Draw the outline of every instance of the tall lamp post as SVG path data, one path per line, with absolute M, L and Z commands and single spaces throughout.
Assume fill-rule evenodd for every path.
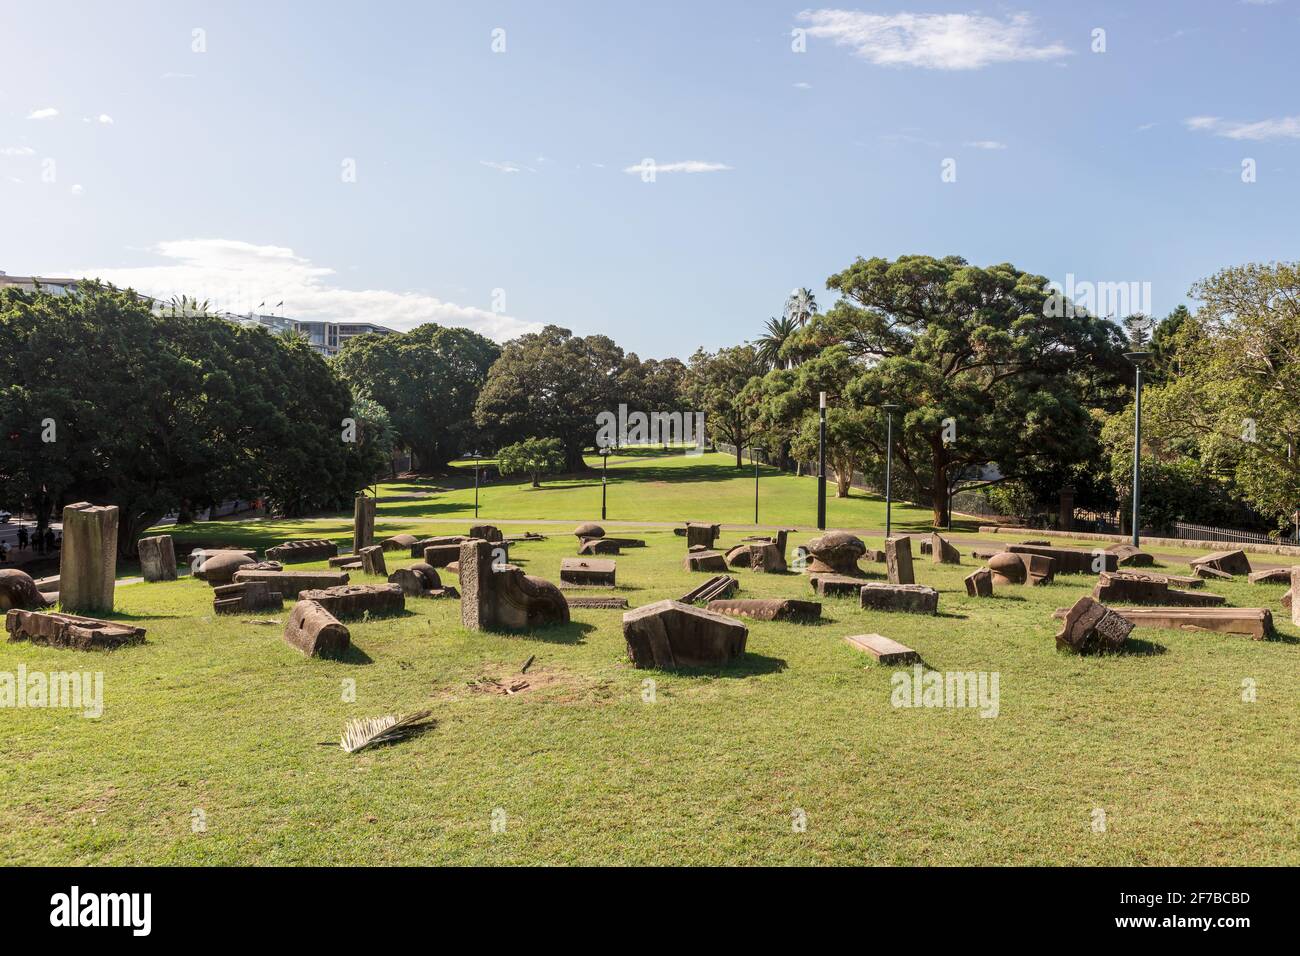
M 475 488 L 475 519 L 477 520 L 479 512 L 479 463 L 482 456 L 478 451 L 462 455 L 462 460 L 473 460 L 474 464 Z
M 826 454 L 825 449 L 826 437 L 827 393 L 822 390 L 819 397 L 820 420 L 819 431 L 819 453 L 817 526 L 819 530 L 825 530 L 826 526 Z
M 886 496 L 886 539 L 890 538 L 892 531 L 892 412 L 901 408 L 898 404 L 887 403 L 880 406 L 882 410 L 886 411 L 887 419 L 887 453 L 885 498 Z
M 1135 365 L 1135 421 L 1132 489 L 1132 543 L 1135 548 L 1139 547 L 1140 466 L 1143 364 L 1153 355 L 1148 351 L 1137 351 L 1124 354 Z
M 607 490 L 607 467 L 608 457 L 614 449 L 610 447 L 600 447 L 599 452 L 602 457 L 602 498 L 601 521 L 606 520 Z
M 759 521 L 759 461 L 754 449 L 751 444 L 749 451 L 752 462 L 754 466 L 755 491 L 754 504 L 755 524 L 757 525 Z

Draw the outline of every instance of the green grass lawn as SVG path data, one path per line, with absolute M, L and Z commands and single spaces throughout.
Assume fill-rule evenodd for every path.
M 1139 631 L 1128 655 L 1083 659 L 1054 650 L 1052 610 L 1089 592 L 1093 579 L 1067 575 L 1048 588 L 1002 588 L 993 599 L 967 599 L 960 579 L 976 565 L 964 544 L 962 568 L 917 562 L 918 581 L 941 589 L 938 618 L 863 611 L 848 599 L 828 599 L 819 625 L 751 622 L 747 655 L 718 671 L 679 673 L 633 670 L 625 656 L 619 611 L 574 610 L 571 625 L 519 636 L 465 632 L 454 601 L 408 601 L 405 616 L 350 624 L 355 651 L 346 661 L 308 660 L 282 642 L 283 612 L 216 619 L 208 586 L 194 580 L 119 587 L 117 616 L 148 628 L 148 644 L 101 655 L 0 643 L 0 671 L 103 670 L 105 710 L 98 721 L 56 709 L 0 709 L 0 847 L 9 863 L 92 864 L 771 863 L 1300 864 L 1295 822 L 1300 685 L 1300 633 L 1278 609 L 1284 587 L 1208 582 L 1234 605 L 1272 607 L 1280 634 L 1272 642 L 1196 632 Z M 699 518 L 745 522 L 744 479 L 708 458 L 654 463 L 649 479 L 612 484 L 612 515 L 647 521 Z M 842 639 L 865 631 L 883 633 L 917 649 L 931 669 L 997 673 L 999 716 L 982 719 L 977 710 L 894 708 L 890 667 L 875 666 Z M 638 533 L 649 545 L 618 556 L 619 590 L 632 606 L 679 595 L 703 578 L 680 569 L 686 543 L 663 527 Z M 586 519 L 599 512 L 599 486 L 585 480 L 534 490 L 515 484 L 489 486 L 481 519 Z M 412 740 L 351 756 L 332 746 L 347 718 L 431 708 L 437 725 Z M 425 528 L 464 532 L 473 489 L 380 505 L 380 534 Z M 210 523 L 202 533 L 259 546 L 307 532 L 343 539 L 346 521 Z M 557 580 L 560 559 L 576 552 L 570 528 L 536 524 L 549 540 L 515 545 L 511 557 L 530 573 Z M 774 523 L 808 523 L 810 480 L 772 475 L 764 483 Z M 742 596 L 811 596 L 801 576 L 741 572 Z M 856 497 L 833 505 L 831 524 L 869 527 L 884 523 L 880 502 Z M 531 688 L 509 698 L 476 690 L 478 678 L 508 678 L 532 655 Z M 1256 701 L 1243 702 L 1244 681 L 1254 682 Z M 342 699 L 346 681 L 355 681 L 355 703 Z M 455 517 L 464 527 L 434 526 L 438 517 Z M 424 493 L 391 485 L 384 495 Z

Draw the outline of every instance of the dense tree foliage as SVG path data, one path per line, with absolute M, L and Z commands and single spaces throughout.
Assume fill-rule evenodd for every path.
M 529 476 L 533 487 L 540 487 L 542 475 L 562 471 L 566 463 L 563 443 L 557 438 L 530 438 L 501 448 L 497 453 L 498 469 L 502 475 L 525 474 Z
M 751 380 L 763 374 L 767 368 L 756 349 L 751 344 L 721 349 L 714 354 L 699 349 L 690 360 L 687 393 L 695 408 L 704 412 L 710 440 L 735 445 L 735 462 L 737 467 L 742 466 L 742 449 L 751 443 L 758 431 L 759 409 L 752 393 L 745 390 Z
M 421 469 L 436 469 L 473 447 L 479 440 L 473 421 L 474 403 L 501 348 L 485 337 L 468 329 L 444 327 L 429 323 L 405 333 L 385 335 L 368 334 L 348 340 L 333 361 L 338 372 L 356 394 L 371 398 L 386 409 L 401 444 L 412 450 Z
M 949 489 L 958 477 L 992 461 L 1005 477 L 1017 477 L 1086 459 L 1099 453 L 1090 406 L 1125 374 L 1119 327 L 1074 308 L 1046 308 L 1051 295 L 1045 279 L 1004 264 L 980 269 L 957 257 L 904 256 L 894 261 L 862 258 L 827 282 L 842 297 L 827 313 L 814 317 L 800 337 L 819 354 L 799 369 L 833 362 L 839 370 L 846 361 L 857 365 L 838 398 L 851 408 L 870 410 L 891 402 L 903 407 L 896 418 L 894 455 L 899 477 L 910 483 L 919 500 L 931 502 L 936 524 L 945 522 Z M 882 452 L 884 429 L 882 420 L 870 445 Z
M 0 290 L 0 491 L 6 502 L 27 503 L 42 517 L 66 503 L 82 499 L 121 507 L 119 549 L 130 555 L 141 532 L 173 508 L 198 508 L 228 499 L 265 497 L 289 514 L 340 504 L 368 480 L 375 458 L 342 437 L 352 403 L 348 389 L 300 338 L 276 339 L 265 330 L 242 327 L 198 312 L 157 315 L 135 294 L 88 283 L 76 297 Z

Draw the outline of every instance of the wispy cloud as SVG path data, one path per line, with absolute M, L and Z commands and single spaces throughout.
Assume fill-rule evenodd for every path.
M 794 87 L 800 89 L 812 89 L 812 84 L 802 81 L 800 81 L 793 84 Z
M 969 141 L 963 144 L 967 147 L 985 150 L 1003 150 L 1008 148 L 1007 144 L 994 140 L 978 140 L 976 141 Z
M 1245 121 L 1229 120 L 1213 116 L 1197 116 L 1186 119 L 1184 123 L 1189 130 L 1197 132 L 1207 132 L 1217 136 L 1237 140 L 1259 141 L 1275 139 L 1291 139 L 1300 138 L 1300 116 L 1281 117 L 1256 121 Z
M 979 69 L 996 63 L 1050 60 L 1069 55 L 1071 51 L 1060 42 L 1043 42 L 1036 39 L 1032 18 L 1026 14 L 1014 14 L 1004 20 L 978 14 L 922 14 L 900 13 L 884 15 L 833 9 L 800 12 L 799 19 L 809 24 L 806 31 L 810 36 L 833 40 L 837 46 L 850 46 L 855 54 L 877 65 L 947 70 Z
M 656 173 L 706 173 L 732 170 L 734 168 L 723 163 L 694 160 L 680 161 L 669 163 L 657 163 L 651 160 L 643 160 L 642 162 L 624 168 L 624 172 L 630 174 L 639 174 L 649 171 Z
M 184 72 L 179 72 L 169 71 L 162 73 L 160 79 L 187 79 L 194 78 L 195 74 Z
M 0 155 L 7 156 L 30 156 L 35 154 L 35 149 L 25 146 L 14 146 L 0 148 Z
M 524 171 L 535 172 L 536 170 L 512 161 L 500 161 L 479 160 L 480 164 L 487 167 L 503 173 L 517 173 Z
M 33 120 L 38 120 L 52 118 L 60 114 L 56 108 L 50 107 L 31 110 L 26 119 Z
M 255 303 L 274 294 L 274 301 L 284 300 L 283 314 L 298 318 L 373 322 L 404 331 L 428 322 L 471 328 L 499 341 L 538 329 L 542 326 L 479 308 L 458 305 L 425 294 L 384 290 L 342 288 L 333 281 L 335 270 L 321 266 L 285 247 L 221 239 L 185 239 L 158 243 L 151 251 L 165 261 L 153 265 L 130 267 L 101 267 L 55 271 L 60 274 L 96 277 L 161 298 L 184 294 L 219 303 L 221 308 L 239 311 L 241 299 Z

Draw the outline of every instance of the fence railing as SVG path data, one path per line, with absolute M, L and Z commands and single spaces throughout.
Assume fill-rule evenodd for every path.
M 1218 527 L 1185 522 L 1174 522 L 1172 528 L 1173 536 L 1177 538 L 1247 543 L 1272 544 L 1300 544 L 1300 528 L 1293 528 L 1290 534 L 1273 536 L 1266 533 Z

